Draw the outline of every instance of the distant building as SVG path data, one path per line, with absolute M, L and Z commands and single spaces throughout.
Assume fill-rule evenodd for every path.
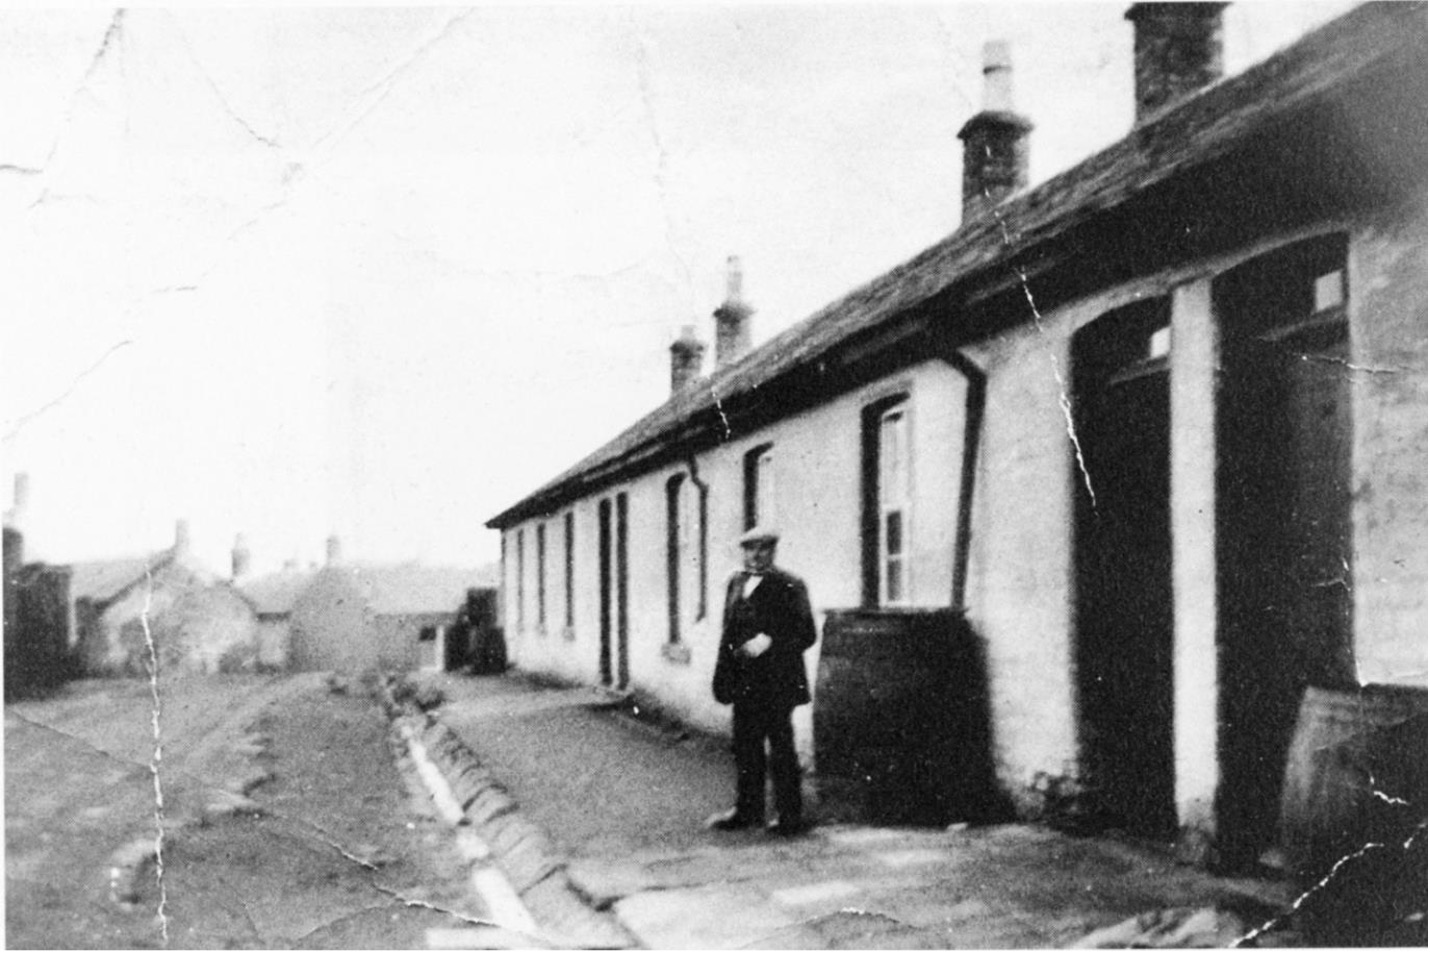
M 290 617 L 290 666 L 294 671 L 327 670 L 354 672 L 382 669 L 399 671 L 444 667 L 446 632 L 471 587 L 480 582 L 473 570 L 428 567 L 416 564 L 378 565 L 346 564 L 337 538 L 329 539 L 327 564 L 316 572 L 294 601 Z
M 173 547 L 151 555 L 58 565 L 30 563 L 6 574 L 13 591 L 7 597 L 7 661 L 15 662 L 15 674 L 7 683 L 53 684 L 73 676 L 146 675 L 155 659 L 163 672 L 195 674 L 259 670 L 258 617 L 251 603 L 227 581 L 218 579 L 191 555 L 187 522 L 180 520 Z
M 1025 817 L 1049 809 L 1048 791 L 1065 780 L 1106 823 L 1159 837 L 1176 834 L 1235 865 L 1253 860 L 1276 841 L 1278 793 L 1298 702 L 1307 686 L 1407 685 L 1426 686 L 1426 14 L 1424 4 L 1371 4 L 1347 14 L 1237 77 L 1221 79 L 1221 4 L 1137 4 L 1128 12 L 1136 34 L 1137 124 L 1122 140 L 1033 190 L 1025 190 L 1029 123 L 1015 111 L 1006 48 L 989 45 L 986 107 L 963 126 L 963 225 L 949 237 L 746 354 L 748 316 L 736 268 L 716 322 L 717 367 L 704 378 L 690 333 L 673 346 L 671 398 L 606 445 L 488 521 L 502 533 L 504 630 L 518 667 L 650 694 L 690 721 L 723 730 L 729 715 L 710 698 L 725 576 L 738 565 L 737 537 L 755 521 L 781 526 L 780 561 L 806 578 L 818 613 L 838 621 L 860 611 L 893 641 L 955 615 L 972 631 L 986 660 L 992 770 L 1008 799 Z M 821 707 L 839 703 L 820 693 L 795 724 L 806 753 Z M 889 678 L 871 688 L 895 708 L 904 686 Z
M 288 669 L 291 646 L 291 622 L 293 610 L 300 596 L 316 575 L 316 571 L 298 569 L 295 564 L 278 572 L 252 578 L 241 579 L 234 584 L 253 606 L 258 618 L 258 661 L 260 669 Z
M 177 523 L 174 546 L 153 556 L 81 562 L 64 568 L 68 576 L 71 611 L 70 646 L 79 671 L 87 675 L 142 674 L 149 670 L 151 642 L 162 670 L 197 674 L 254 670 L 257 656 L 257 617 L 250 603 L 227 582 L 218 578 L 191 555 L 187 521 Z

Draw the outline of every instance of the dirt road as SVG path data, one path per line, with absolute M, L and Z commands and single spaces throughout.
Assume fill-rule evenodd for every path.
M 73 683 L 55 698 L 8 705 L 5 712 L 6 876 L 6 946 L 13 948 L 423 948 L 428 929 L 462 926 L 485 913 L 469 890 L 448 834 L 397 774 L 388 745 L 385 719 L 362 693 L 334 694 L 319 675 L 281 678 L 231 677 L 164 680 L 160 685 L 162 760 L 158 764 L 164 823 L 162 869 L 144 854 L 155 839 L 158 800 L 151 765 L 154 754 L 153 700 L 148 682 L 111 680 Z

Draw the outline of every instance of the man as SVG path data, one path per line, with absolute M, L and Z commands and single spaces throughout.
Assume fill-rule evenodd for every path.
M 817 641 L 806 585 L 800 579 L 773 566 L 778 536 L 773 529 L 756 527 L 740 538 L 745 568 L 733 574 L 727 586 L 721 639 L 712 686 L 717 702 L 733 705 L 733 736 L 737 773 L 736 807 L 706 822 L 716 831 L 763 826 L 765 814 L 766 741 L 769 745 L 768 765 L 774 784 L 778 821 L 769 828 L 776 835 L 793 836 L 805 830 L 800 785 L 800 771 L 794 743 L 792 709 L 811 700 L 802 653 Z

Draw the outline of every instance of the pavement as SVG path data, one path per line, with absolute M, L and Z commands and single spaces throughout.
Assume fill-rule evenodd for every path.
M 731 801 L 734 771 L 727 742 L 643 717 L 628 701 L 597 689 L 554 686 L 511 674 L 502 677 L 424 676 L 422 682 L 446 695 L 434 713 L 508 793 L 521 817 L 539 830 L 568 887 L 593 910 L 614 918 L 634 946 L 662 949 L 1046 948 L 1076 946 L 1227 946 L 1246 939 L 1255 945 L 1298 945 L 1296 936 L 1271 927 L 1296 901 L 1291 883 L 1220 877 L 1178 863 L 1165 846 L 1115 837 L 1073 836 L 1028 823 L 924 828 L 821 823 L 817 798 L 809 810 L 817 825 L 802 838 L 776 838 L 762 831 L 712 832 L 702 822 Z

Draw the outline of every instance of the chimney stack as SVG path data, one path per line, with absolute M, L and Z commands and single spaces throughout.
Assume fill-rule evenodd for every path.
M 336 535 L 330 535 L 327 540 L 326 549 L 326 566 L 336 566 L 341 564 L 342 560 L 342 552 L 340 538 Z
M 742 358 L 751 348 L 751 334 L 749 318 L 755 312 L 742 298 L 742 282 L 743 278 L 740 259 L 731 255 L 727 260 L 727 298 L 714 313 L 716 321 L 716 364 L 717 370 Z
M 23 529 L 23 523 L 29 495 L 29 478 L 27 473 L 19 472 L 14 475 L 12 506 L 4 513 L 4 525 L 16 529 Z
M 238 581 L 248 575 L 250 569 L 251 555 L 244 534 L 240 533 L 236 535 L 231 554 L 232 577 L 233 581 Z
M 677 393 L 700 377 L 706 346 L 697 338 L 694 326 L 686 325 L 681 328 L 681 335 L 671 346 L 671 394 Z
M 188 519 L 181 519 L 176 520 L 173 553 L 176 558 L 187 557 L 190 553 L 190 529 Z
M 962 224 L 966 225 L 1028 184 L 1028 134 L 1034 125 L 1014 109 L 1011 53 L 1007 41 L 988 41 L 983 48 L 984 102 L 982 110 L 967 121 L 958 134 L 964 143 Z
M 1134 24 L 1134 45 L 1136 121 L 1139 125 L 1152 115 L 1221 78 L 1223 66 L 1222 11 L 1227 4 L 1222 2 L 1186 2 L 1182 3 L 1133 3 L 1124 16 Z

